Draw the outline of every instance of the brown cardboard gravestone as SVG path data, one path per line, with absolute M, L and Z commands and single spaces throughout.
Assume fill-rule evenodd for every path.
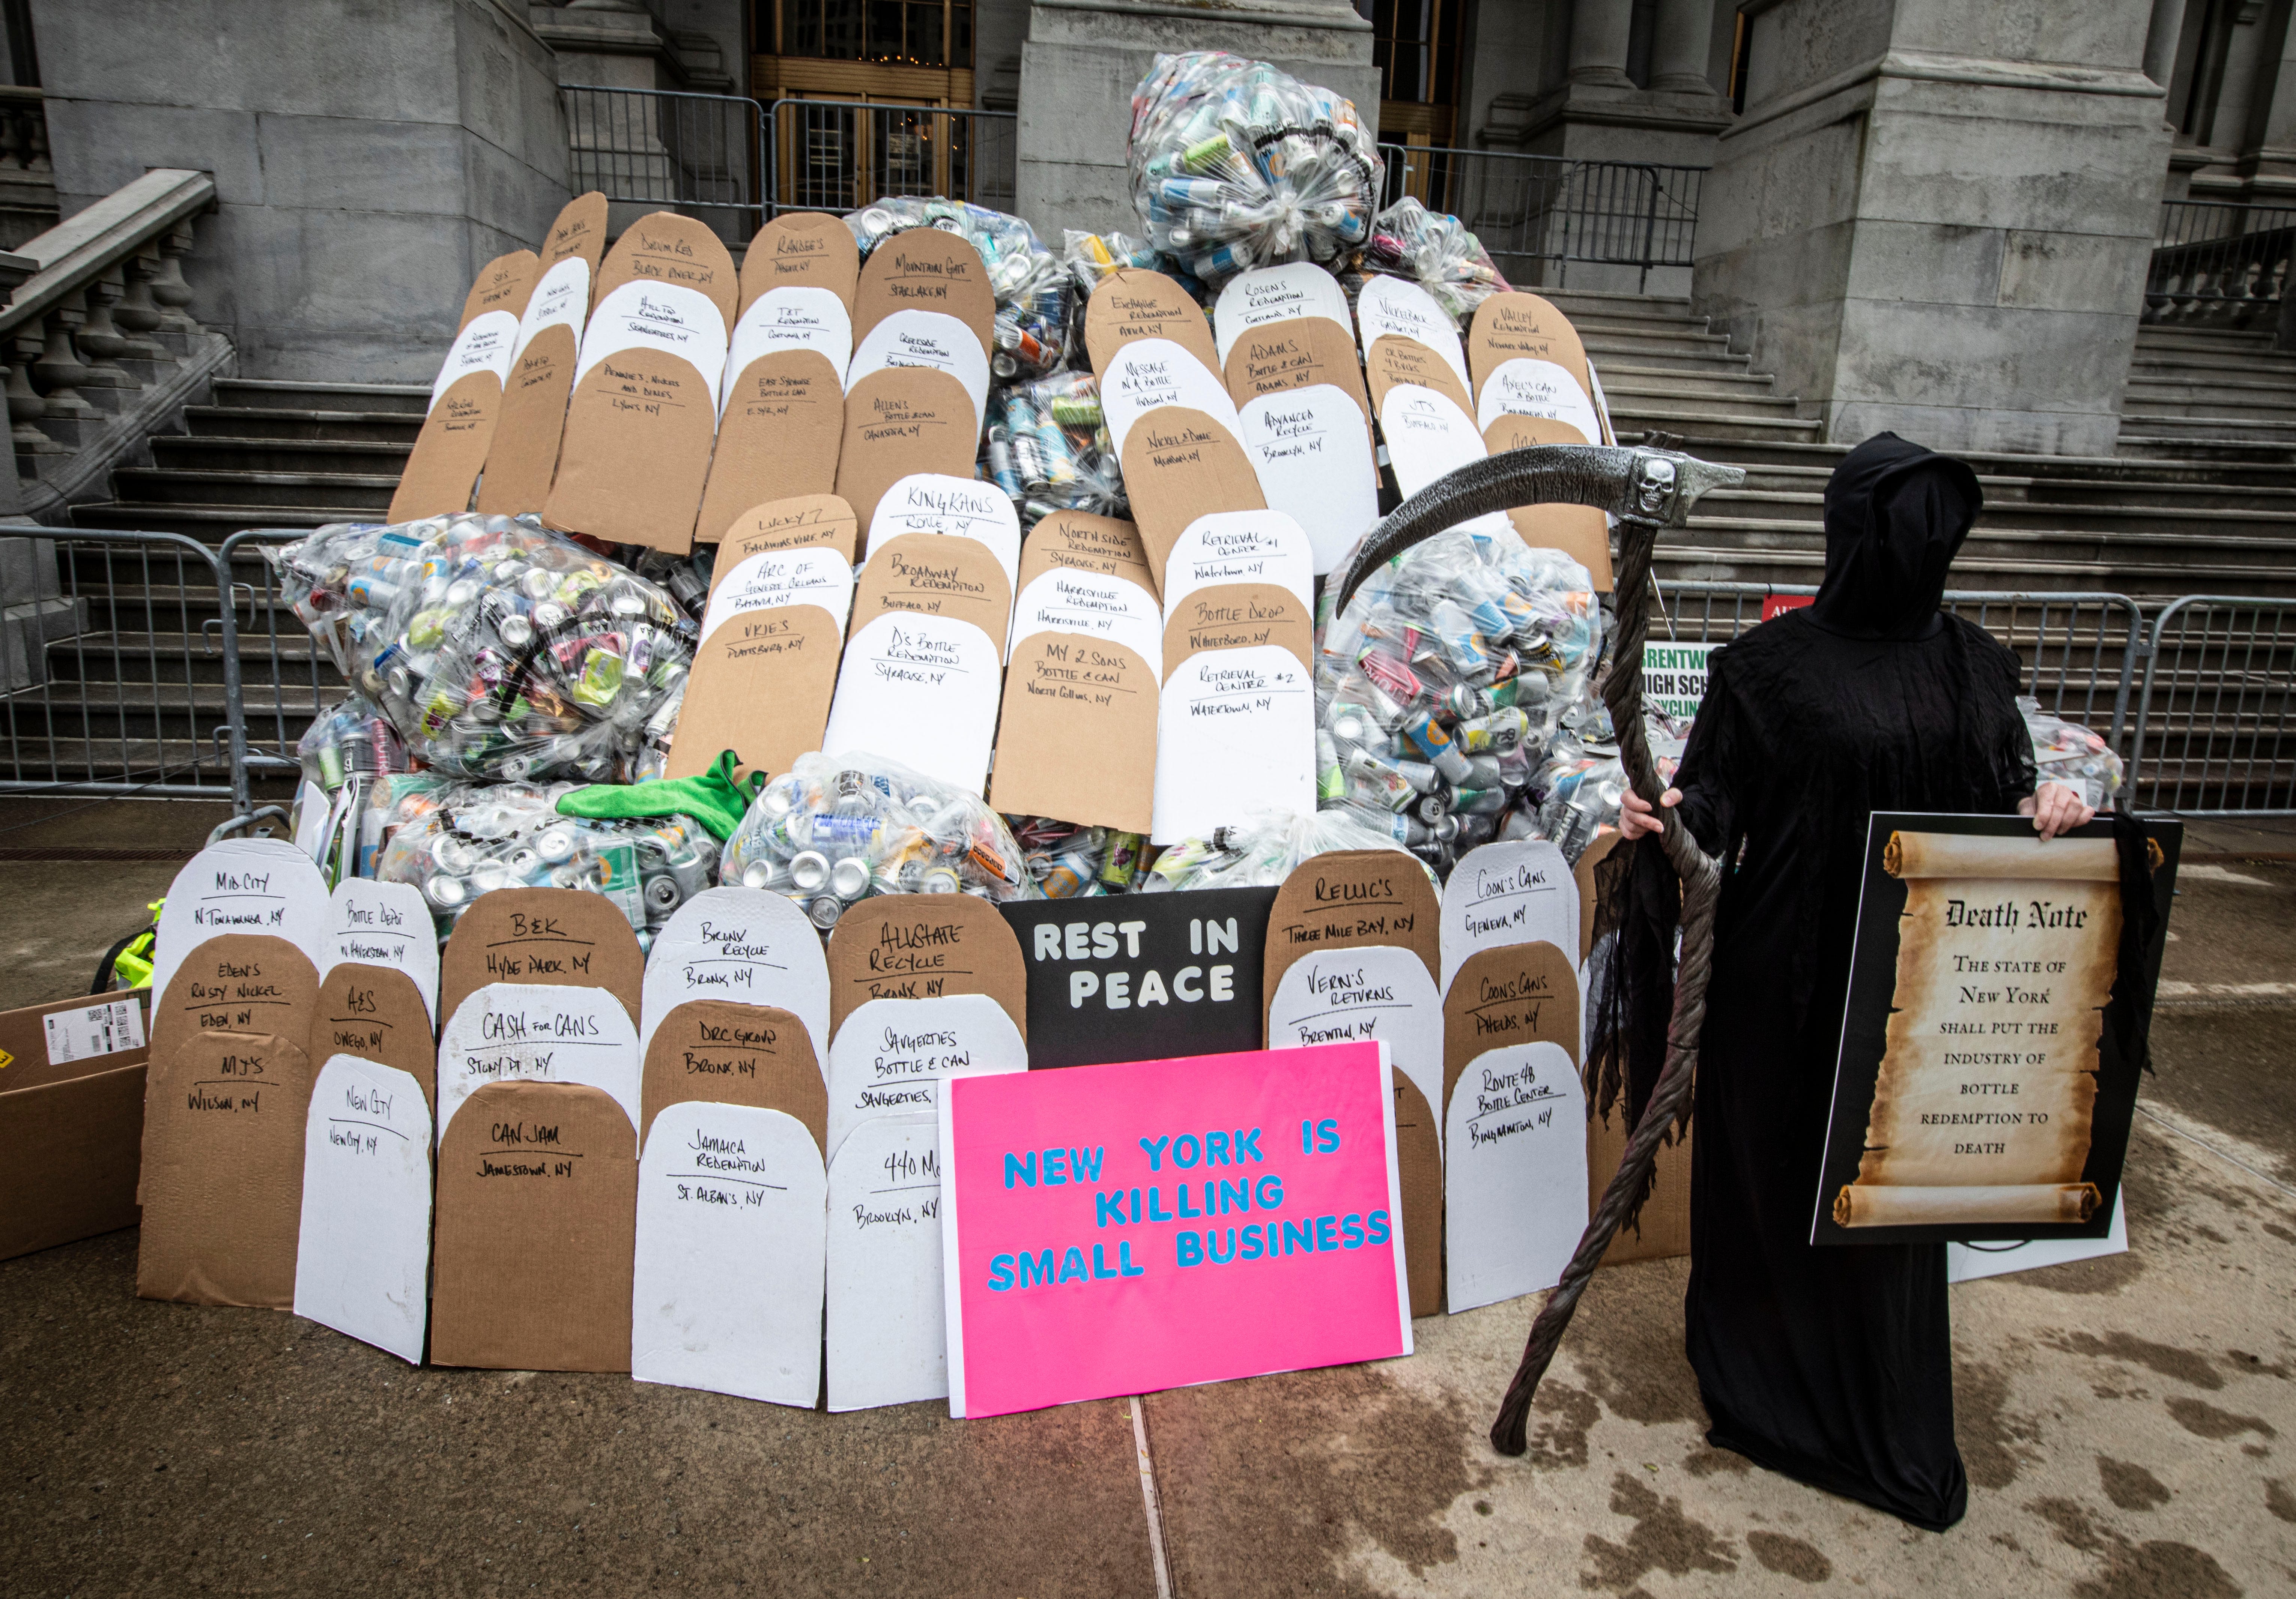
M 1443 1281 L 1444 1183 L 1438 1125 L 1424 1096 L 1404 1073 L 1391 1070 L 1399 1184 L 1402 1198 L 1402 1226 L 1411 1316 L 1434 1315 L 1440 1309 Z
M 1152 824 L 1160 690 L 1158 680 L 1143 656 L 1121 644 L 1075 633 L 1038 631 L 1018 643 L 1006 670 L 990 797 L 996 809 L 1145 834 Z
M 1549 504 L 1511 508 L 1508 514 L 1525 542 L 1533 547 L 1556 548 L 1587 567 L 1596 593 L 1610 593 L 1613 586 L 1608 522 L 1603 512 L 1592 507 Z M 1487 448 L 1492 455 L 1538 444 L 1586 442 L 1570 423 L 1509 414 L 1495 417 L 1484 433 Z
M 825 495 L 834 488 L 845 422 L 843 377 L 817 349 L 790 349 L 758 357 L 734 376 L 724 408 L 694 536 L 697 542 L 719 543 L 746 509 L 763 502 L 809 495 Z
M 856 586 L 848 633 L 849 639 L 870 621 L 892 611 L 950 617 L 977 625 L 1002 651 L 1011 618 L 1013 594 L 1001 562 L 988 545 L 973 538 L 930 533 L 907 533 L 882 542 L 869 559 Z
M 970 478 L 975 460 L 979 420 L 963 382 L 946 373 L 925 367 L 895 367 L 871 373 L 854 385 L 846 397 L 844 433 L 840 449 L 835 493 L 853 508 L 865 538 L 880 500 L 896 480 L 915 473 L 939 473 Z
M 1539 1041 L 1555 1043 L 1577 1066 L 1582 1063 L 1578 987 L 1574 962 L 1553 943 L 1535 941 L 1480 949 L 1460 966 L 1444 999 L 1444 1093 L 1446 1111 L 1460 1079 L 1475 1057 L 1490 1049 Z
M 697 649 L 664 773 L 672 779 L 706 773 L 726 750 L 734 751 L 741 772 L 776 775 L 790 770 L 798 756 L 821 748 L 844 643 L 833 615 L 818 605 L 799 604 L 746 612 L 723 620 Z
M 346 1054 L 406 1071 L 415 1078 L 435 1116 L 437 1052 L 435 1030 L 421 994 L 411 975 L 396 969 L 348 962 L 333 965 L 320 981 L 308 1050 L 316 1070 L 337 1054 Z
M 1173 278 L 1145 268 L 1124 267 L 1109 274 L 1095 285 L 1086 306 L 1085 336 L 1087 357 L 1095 372 L 1103 373 L 1123 345 L 1144 338 L 1169 340 L 1194 356 L 1210 373 L 1219 374 L 1221 367 L 1209 318 Z
M 577 889 L 500 889 L 479 896 L 457 922 L 441 957 L 439 1015 L 442 1030 L 472 992 L 487 984 L 496 982 L 600 988 L 616 996 L 636 1024 L 639 1013 L 644 957 L 627 919 L 604 896 Z
M 826 951 L 831 987 L 831 1039 L 848 1016 L 861 1004 L 876 998 L 918 998 L 962 994 L 985 994 L 999 1002 L 1026 1039 L 1026 973 L 1019 940 L 995 906 L 969 894 L 913 894 L 872 897 L 849 908 L 831 932 Z
M 833 293 L 850 308 L 854 303 L 860 265 L 857 244 L 841 218 L 820 211 L 789 212 L 767 223 L 752 236 L 741 267 L 739 311 L 744 312 L 758 299 L 774 289 L 787 287 L 821 288 Z
M 1326 317 L 1314 315 L 1259 326 L 1238 337 L 1229 350 L 1223 380 L 1238 407 L 1264 396 L 1316 384 L 1332 384 L 1349 395 L 1364 413 L 1367 428 L 1372 414 L 1365 396 L 1362 370 L 1354 343 L 1346 328 Z
M 959 235 L 930 226 L 906 229 L 880 241 L 862 264 L 853 298 L 852 341 L 857 351 L 870 331 L 886 317 L 900 310 L 932 311 L 955 316 L 973 331 L 984 352 L 990 350 L 995 302 L 985 266 L 973 245 Z
M 1273 644 L 1286 649 L 1312 672 L 1314 623 L 1296 593 L 1279 584 L 1212 585 L 1189 593 L 1173 607 L 1161 644 L 1166 680 L 1188 657 L 1207 651 Z
M 1197 409 L 1164 406 L 1145 413 L 1133 424 L 1121 452 L 1121 466 L 1135 517 L 1160 595 L 1166 565 L 1178 537 L 1195 519 L 1215 512 L 1267 509 L 1257 474 L 1241 445 L 1224 424 Z
M 390 505 L 387 520 L 397 522 L 466 511 L 489 452 L 503 400 L 504 377 L 517 336 L 517 324 L 536 274 L 537 258 L 531 250 L 521 250 L 492 259 L 481 269 L 466 299 L 455 342 L 439 375 L 445 386 L 435 394 Z
M 1446 359 L 1421 341 L 1397 333 L 1376 338 L 1366 354 L 1365 365 L 1372 409 L 1376 414 L 1389 389 L 1399 383 L 1426 387 L 1447 396 L 1471 419 L 1476 414 L 1476 404 L 1454 368 Z
M 660 1111 L 688 1100 L 730 1103 L 784 1111 L 808 1127 L 826 1165 L 826 1081 L 802 1021 L 784 1009 L 719 1000 L 697 1000 L 677 1004 L 663 1017 L 648 1044 L 642 1078 L 640 1149 Z
M 549 528 L 680 554 L 689 549 L 715 442 L 717 410 L 711 390 L 721 377 L 737 293 L 734 265 L 724 245 L 703 223 L 659 211 L 633 223 L 603 263 L 584 342 L 588 348 L 614 324 L 611 298 L 625 283 L 660 284 L 700 294 L 706 308 L 664 298 L 657 316 L 693 315 L 694 358 L 675 354 L 670 343 L 623 348 L 594 363 L 576 384 L 569 406 L 556 478 L 541 515 Z
M 562 209 L 545 239 L 522 321 L 550 316 L 514 357 L 486 463 L 476 508 L 483 513 L 512 515 L 538 511 L 547 498 L 556 468 L 582 329 L 586 323 L 606 242 L 607 203 L 603 194 L 594 191 L 578 196 Z M 558 270 L 568 260 L 580 260 L 582 268 Z
M 1337 949 L 1387 946 L 1407 948 L 1425 964 L 1431 981 L 1439 982 L 1439 898 L 1416 859 L 1398 850 L 1342 850 L 1308 857 L 1292 872 L 1278 889 L 1271 911 L 1264 956 L 1263 1001 L 1271 1004 L 1283 975 L 1301 957 Z
M 1512 291 L 1488 297 L 1476 310 L 1464 343 L 1478 402 L 1490 373 L 1509 359 L 1529 358 L 1550 361 L 1562 367 L 1591 398 L 1592 384 L 1583 344 L 1569 320 L 1549 300 L 1527 291 Z M 1476 415 L 1475 407 L 1469 406 L 1468 415 Z
M 712 594 L 739 562 L 758 553 L 820 546 L 838 550 L 852 563 L 860 561 L 859 525 L 850 504 L 833 494 L 822 493 L 793 496 L 757 504 L 742 512 L 726 531 L 718 553 L 711 582 Z
M 317 977 L 304 952 L 284 939 L 261 935 L 225 935 L 193 947 L 154 1007 L 142 1143 L 137 1294 L 148 1299 L 287 1309 L 293 1302 L 306 1124 L 316 1069 L 308 1047 L 317 999 Z
M 1072 511 L 1059 511 L 1046 517 L 1031 529 L 1021 551 L 1017 586 L 1021 590 L 1049 570 L 1062 569 L 1123 578 L 1143 586 L 1152 598 L 1160 599 L 1158 580 L 1134 523 Z
M 579 1085 L 519 1081 L 488 1084 L 465 1100 L 445 1128 L 438 1157 L 430 1359 L 434 1365 L 520 1370 L 622 1372 L 629 1371 L 637 1171 L 636 1131 L 621 1105 L 602 1089 Z

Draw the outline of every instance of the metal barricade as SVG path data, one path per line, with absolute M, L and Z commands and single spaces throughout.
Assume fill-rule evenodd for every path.
M 793 98 L 774 101 L 765 116 L 768 215 L 796 209 L 849 211 L 889 197 L 946 197 L 1010 212 L 1016 198 L 1017 113 L 972 108 Z
M 1388 167 L 1384 204 L 1412 195 L 1433 210 L 1451 212 L 1467 222 L 1505 276 L 1521 283 L 1565 287 L 1572 266 L 1635 269 L 1636 292 L 1645 291 L 1652 269 L 1691 266 L 1705 168 L 1624 161 L 1587 160 L 1453 147 L 1384 144 L 1379 148 Z
M 736 243 L 745 242 L 767 216 L 760 201 L 763 131 L 759 106 L 752 98 L 568 85 L 560 90 L 567 112 L 570 183 L 576 193 L 596 189 L 611 202 L 627 202 L 694 213 Z
M 2296 600 L 2202 595 L 2177 599 L 2161 611 L 2153 625 L 2137 712 L 2128 785 L 2144 809 L 2186 815 L 2296 815 L 2296 740 L 2287 734 L 2292 694 L 2296 694 Z
M 307 537 L 306 529 L 257 529 L 241 531 L 227 537 L 216 554 L 217 570 L 228 578 L 230 603 L 225 610 L 234 646 L 227 667 L 237 683 L 234 700 L 241 713 L 227 734 L 243 787 L 250 776 L 292 775 L 298 768 L 297 745 L 316 713 L 342 697 L 348 686 L 318 645 L 284 594 L 276 567 L 264 554 L 264 548 Z
M 2128 710 L 2137 669 L 2148 649 L 2142 611 L 2134 600 L 2117 594 L 1947 591 L 1943 608 L 1984 628 L 2018 656 L 2023 689 L 2052 713 L 2100 733 L 2128 759 Z M 1659 584 L 1661 614 L 1652 621 L 1652 634 L 1682 642 L 1726 642 L 1761 619 L 1767 598 L 1815 596 L 1815 586 L 1662 580 Z

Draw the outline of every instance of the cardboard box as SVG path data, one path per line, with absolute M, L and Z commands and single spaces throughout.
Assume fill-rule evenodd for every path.
M 137 1196 L 148 1037 L 146 994 L 78 997 L 0 1013 L 0 1259 L 7 1259 L 139 1224 Z M 98 1027 L 64 1025 L 102 1006 L 133 1004 L 130 1029 L 112 1034 L 112 1040 L 135 1039 L 131 1046 L 98 1053 L 106 1039 Z M 52 1016 L 64 1035 L 52 1054 L 47 1021 Z

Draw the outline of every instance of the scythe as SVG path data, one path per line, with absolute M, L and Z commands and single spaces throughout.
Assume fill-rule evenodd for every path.
M 1682 883 L 1681 945 L 1663 1068 L 1614 1175 L 1558 1283 L 1538 1316 L 1489 1434 L 1495 1449 L 1513 1456 L 1525 1453 L 1527 1417 L 1532 1399 L 1587 1284 L 1622 1222 L 1644 1193 L 1663 1134 L 1686 1108 L 1704 1016 L 1720 864 L 1702 850 L 1675 813 L 1656 807 L 1660 793 L 1644 728 L 1641 684 L 1654 546 L 1660 529 L 1683 527 L 1695 501 L 1709 489 L 1743 482 L 1744 472 L 1657 448 L 1547 444 L 1509 452 L 1453 472 L 1409 498 L 1366 535 L 1336 578 L 1336 617 L 1371 572 L 1420 542 L 1471 518 L 1521 505 L 1562 502 L 1600 508 L 1617 519 L 1620 549 L 1616 564 L 1617 632 L 1602 692 L 1619 738 L 1622 765 L 1636 792 L 1651 802 L 1662 822 L 1660 846 Z

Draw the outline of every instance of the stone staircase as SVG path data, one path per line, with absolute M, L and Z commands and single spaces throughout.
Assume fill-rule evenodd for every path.
M 2186 594 L 2296 594 L 2296 357 L 2270 356 L 2257 335 L 2145 331 L 2141 338 L 2121 454 L 2109 458 L 1970 453 L 1988 503 L 1956 564 L 1956 586 L 2011 591 L 2109 591 L 2152 603 Z M 1690 453 L 1747 469 L 1746 484 L 1707 496 L 1688 528 L 1662 540 L 1657 562 L 1661 578 L 1814 585 L 1823 574 L 1822 497 L 1826 478 L 1849 447 L 1819 441 L 1820 427 L 1689 310 L 1687 300 L 1560 291 L 1549 297 L 1573 320 L 1601 376 L 1616 430 L 1626 439 L 1653 430 L 1677 436 Z M 2251 395 L 2244 414 L 2226 417 L 2226 395 Z
M 212 549 L 242 529 L 309 529 L 325 522 L 381 518 L 419 428 L 429 392 L 421 387 L 317 384 L 218 378 L 207 402 L 183 408 L 184 433 L 155 436 L 148 441 L 149 463 L 117 466 L 111 474 L 111 499 L 73 506 L 72 526 L 180 534 Z M 198 562 L 162 552 L 147 559 L 93 544 L 63 546 L 64 581 L 89 609 L 86 630 L 48 646 L 46 686 L 14 699 L 18 726 L 45 730 L 48 755 L 60 776 L 81 768 L 181 773 L 196 760 L 210 771 L 218 765 L 226 693 L 214 581 Z M 251 748 L 287 757 L 317 709 L 340 696 L 342 685 L 290 607 L 277 598 L 262 557 L 246 547 L 235 552 L 231 573 Z

